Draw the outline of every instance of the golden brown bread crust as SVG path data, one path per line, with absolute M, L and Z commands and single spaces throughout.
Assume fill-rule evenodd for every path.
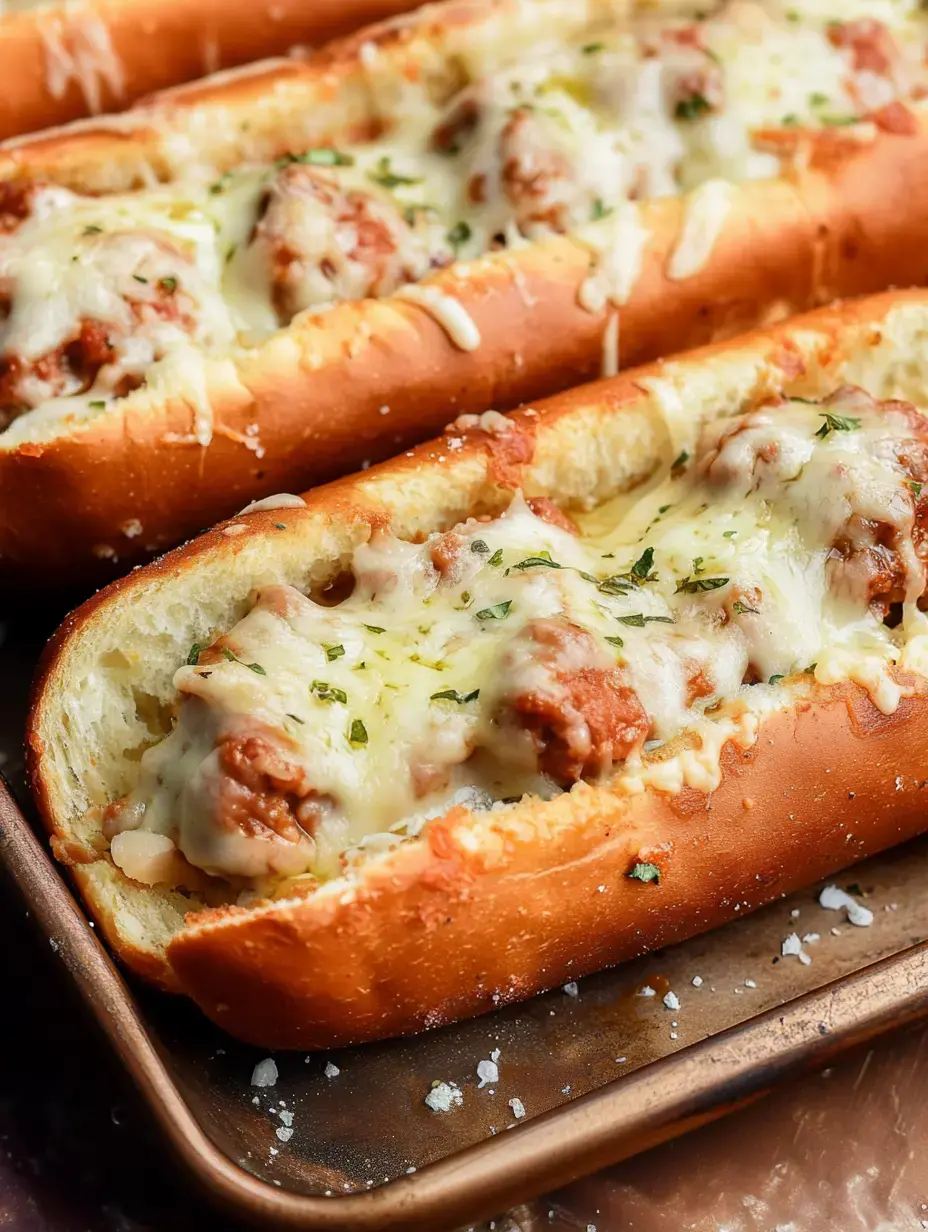
M 34 10 L 6 13 L 0 20 L 0 78 L 5 83 L 0 105 L 0 141 L 98 113 L 122 110 L 146 95 L 172 85 L 269 56 L 282 55 L 292 48 L 325 42 L 361 26 L 413 8 L 416 0 L 316 0 L 308 6 L 303 0 L 279 0 L 236 8 L 211 0 L 192 5 L 183 0 L 91 0 L 76 7 L 60 3 Z
M 508 254 L 492 256 L 438 274 L 428 282 L 451 293 L 469 313 L 482 337 L 475 352 L 460 351 L 427 311 L 396 299 L 349 304 L 303 318 L 238 364 L 238 386 L 217 390 L 213 405 L 216 431 L 209 447 L 189 443 L 193 410 L 180 400 L 165 404 L 144 393 L 44 441 L 0 447 L 0 576 L 46 586 L 108 575 L 150 552 L 168 547 L 260 495 L 300 489 L 388 456 L 441 428 L 460 412 L 512 407 L 599 374 L 607 315 L 582 309 L 577 295 L 589 269 L 590 252 L 575 239 L 555 238 Z M 620 311 L 619 348 L 622 367 L 717 340 L 833 299 L 928 280 L 928 253 L 922 220 L 928 213 L 928 116 L 917 138 L 880 134 L 872 144 L 828 139 L 794 180 L 749 183 L 736 190 L 732 210 L 705 266 L 688 279 L 672 281 L 665 272 L 687 209 L 685 198 L 643 203 L 640 221 L 652 234 L 632 296 Z
M 105 857 L 76 865 L 75 877 L 113 947 L 131 967 L 164 987 L 183 990 L 229 1032 L 264 1046 L 323 1047 L 416 1029 L 472 1013 L 708 928 L 918 832 L 925 827 L 928 679 L 912 677 L 915 692 L 887 717 L 857 685 L 816 686 L 804 675 L 788 683 L 793 703 L 766 716 L 755 743 L 728 741 L 717 791 L 630 795 L 584 784 L 548 803 L 531 802 L 473 819 L 459 809 L 404 846 L 301 902 L 196 914 L 182 927 L 182 913 L 205 904 L 174 895 L 173 939 L 164 955 L 125 925 L 166 896 L 128 882 Z M 512 487 L 554 497 L 563 508 L 634 485 L 668 446 L 663 421 L 644 407 L 658 385 L 680 390 L 684 412 L 697 421 L 699 397 L 729 409 L 783 387 L 815 397 L 863 373 L 890 338 L 880 392 L 912 397 L 925 388 L 928 292 L 906 292 L 844 305 L 565 394 L 513 416 L 513 431 L 496 436 L 479 428 L 425 445 L 372 471 L 307 494 L 305 508 L 261 511 L 227 523 L 94 596 L 54 635 L 40 666 L 27 735 L 28 768 L 40 811 L 60 846 L 72 842 L 84 807 L 119 795 L 102 751 L 75 726 L 77 702 L 95 670 L 97 691 L 126 666 L 129 706 L 151 689 L 148 648 L 157 653 L 183 606 L 230 596 L 224 609 L 175 633 L 168 664 L 182 662 L 189 644 L 229 626 L 258 578 L 306 585 L 310 566 L 337 560 L 367 527 L 387 523 L 407 538 L 452 525 L 470 512 L 499 509 Z M 663 870 L 659 886 L 625 876 L 638 858 L 655 860 Z M 106 694 L 100 707 L 125 704 Z
M 710 796 L 687 788 L 677 797 L 656 793 L 628 798 L 580 788 L 550 804 L 536 804 L 529 820 L 517 828 L 502 817 L 478 852 L 457 842 L 454 814 L 428 829 L 426 842 L 398 849 L 355 893 L 315 898 L 254 913 L 232 907 L 179 934 L 167 952 L 180 984 L 208 1016 L 240 1038 L 270 1048 L 327 1048 L 435 1027 L 482 1012 L 711 928 L 921 831 L 925 826 L 928 682 L 891 717 L 882 715 L 857 685 L 817 688 L 810 700 L 766 720 L 752 749 L 724 748 L 722 785 Z M 659 862 L 661 883 L 643 883 L 626 876 L 638 860 Z

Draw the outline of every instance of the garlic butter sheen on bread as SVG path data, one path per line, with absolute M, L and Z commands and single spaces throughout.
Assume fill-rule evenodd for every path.
M 0 573 L 48 586 L 114 567 L 170 545 L 256 497 L 305 487 L 388 455 L 438 430 L 452 412 L 503 409 L 624 366 L 723 337 L 827 300 L 928 278 L 922 221 L 928 209 L 928 14 L 912 3 L 796 4 L 735 0 L 710 7 L 551 0 L 448 0 L 299 61 L 266 64 L 179 90 L 125 115 L 5 144 L 0 160 Z
M 465 417 L 434 444 L 302 498 L 279 496 L 102 592 L 71 617 L 51 645 L 40 672 L 28 736 L 31 779 L 55 844 L 116 951 L 137 971 L 190 997 L 234 1035 L 270 1047 L 323 1047 L 411 1031 L 482 1011 L 707 928 L 922 830 L 928 687 L 928 619 L 923 612 L 928 504 L 928 296 L 911 293 L 865 300 L 571 392 L 506 417 Z

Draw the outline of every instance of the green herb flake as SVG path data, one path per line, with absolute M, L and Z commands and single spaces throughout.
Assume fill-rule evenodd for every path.
M 629 593 L 632 588 L 631 584 L 620 575 L 615 575 L 601 580 L 594 578 L 590 575 L 584 575 L 587 580 L 596 582 L 598 590 L 602 593 L 614 596 L 623 596 Z
M 614 210 L 612 206 L 607 206 L 601 197 L 595 197 L 591 206 L 591 221 L 599 221 L 613 214 Z
M 91 224 L 85 226 L 82 233 L 85 236 L 89 236 L 103 233 L 103 228 L 97 225 Z
M 723 533 L 723 538 L 729 539 L 735 537 L 738 532 L 734 530 L 730 530 Z
M 581 50 L 584 55 L 593 55 L 605 50 L 605 43 L 601 42 L 592 42 L 582 46 Z
M 775 685 L 785 678 L 783 674 L 774 674 L 769 678 L 768 683 L 770 685 Z
M 476 539 L 471 542 L 470 549 L 473 553 L 483 555 L 488 554 L 490 550 L 486 542 L 480 539 Z
M 386 632 L 385 628 L 373 625 L 365 624 L 364 627 L 368 632 L 375 634 L 382 634 Z
M 375 171 L 368 172 L 368 178 L 386 188 L 390 190 L 400 187 L 417 185 L 422 182 L 421 177 L 410 177 L 397 174 L 391 169 L 389 156 L 383 156 L 378 161 Z
M 488 560 L 487 564 L 490 566 L 496 567 L 501 564 L 503 557 L 503 553 L 502 549 L 497 549 Z
M 465 704 L 475 700 L 479 697 L 479 689 L 473 690 L 465 695 L 454 689 L 447 689 L 436 692 L 430 695 L 430 700 L 447 700 L 452 701 L 458 704 Z
M 820 115 L 820 121 L 823 125 L 833 127 L 845 127 L 855 125 L 859 122 L 859 117 L 855 115 Z
M 690 459 L 689 451 L 683 450 L 672 463 L 671 471 L 679 473 L 685 468 Z
M 325 651 L 327 661 L 331 662 L 345 655 L 345 650 L 343 645 L 339 644 L 324 644 L 323 647 Z
M 644 550 L 642 554 L 631 567 L 631 577 L 641 582 L 646 581 L 651 579 L 651 570 L 653 563 L 654 549 L 649 547 Z
M 470 225 L 464 220 L 459 220 L 447 233 L 447 238 L 456 255 L 457 255 L 461 247 L 471 239 L 472 233 Z
M 512 600 L 507 600 L 477 612 L 476 619 L 482 621 L 502 620 L 507 617 L 512 606 Z
M 352 745 L 367 745 L 368 741 L 368 735 L 366 727 L 362 719 L 354 719 L 351 723 L 349 733 L 349 740 Z
M 740 600 L 736 600 L 732 609 L 734 613 L 739 615 L 752 614 L 759 614 L 759 610 L 749 606 Z
M 559 570 L 563 567 L 557 562 L 551 559 L 549 554 L 539 554 L 539 555 L 526 558 L 512 567 L 515 570 L 522 571 L 533 568 L 540 567 L 545 567 Z
M 923 486 L 923 484 L 917 481 L 912 480 L 908 481 L 907 485 L 916 498 L 920 496 Z
M 829 102 L 829 96 L 819 91 L 815 91 L 809 94 L 808 101 L 810 106 L 815 107 L 819 107 L 825 105 Z
M 624 648 L 624 640 L 618 636 L 605 636 L 605 641 L 614 646 L 620 648 Z
M 177 289 L 178 281 L 176 277 L 172 276 L 166 276 L 159 279 L 159 287 L 168 293 L 172 293 Z
M 105 400 L 93 400 L 95 401 L 90 401 L 88 405 L 90 409 L 99 410 L 105 408 L 106 404 Z
M 631 627 L 643 628 L 649 623 L 666 623 L 670 624 L 674 623 L 673 618 L 668 616 L 647 616 L 642 613 L 636 613 L 617 617 L 618 621 L 624 625 Z
M 704 558 L 700 556 L 693 559 L 692 565 L 694 574 L 699 575 L 705 571 L 704 564 Z
M 731 578 L 727 577 L 697 578 L 687 576 L 678 583 L 674 593 L 680 593 L 693 594 L 714 591 L 728 584 Z
M 695 93 L 688 98 L 679 100 L 676 105 L 674 112 L 676 119 L 683 121 L 695 121 L 712 110 L 710 103 L 702 94 Z
M 277 161 L 276 165 L 278 169 L 294 164 L 331 167 L 336 166 L 351 166 L 355 163 L 353 156 L 331 147 L 316 147 L 297 155 L 289 153 Z
M 659 884 L 661 872 L 659 868 L 656 864 L 648 862 L 637 862 L 627 875 L 628 878 L 638 880 L 643 883 L 650 883 Z
M 305 720 L 301 718 L 297 715 L 287 711 L 285 716 L 300 725 L 305 725 Z
M 147 285 L 149 280 L 145 277 L 141 275 L 137 274 L 132 274 L 132 278 L 140 284 Z
M 861 418 L 837 415 L 827 412 L 820 412 L 825 421 L 814 435 L 818 438 L 824 439 L 832 432 L 847 432 L 859 430 L 861 426 Z
M 188 666 L 196 666 L 198 663 L 201 650 L 201 646 L 194 642 L 189 651 L 185 663 Z
M 310 691 L 322 701 L 332 701 L 347 705 L 347 695 L 344 690 L 333 686 L 324 681 L 318 680 L 313 680 Z

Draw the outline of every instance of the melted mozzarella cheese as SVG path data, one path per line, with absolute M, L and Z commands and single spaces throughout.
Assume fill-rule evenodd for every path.
M 618 680 L 641 709 L 644 736 L 658 744 L 690 732 L 692 741 L 674 757 L 642 762 L 640 741 L 630 742 L 625 768 L 610 769 L 621 791 L 715 789 L 724 741 L 751 743 L 761 714 L 788 703 L 789 694 L 772 686 L 784 675 L 813 671 L 820 683 L 857 682 L 889 714 L 907 691 L 890 670 L 897 661 L 922 664 L 928 633 L 914 602 L 925 589 L 925 566 L 911 548 L 915 504 L 896 447 L 911 431 L 875 409 L 852 418 L 798 402 L 722 421 L 701 445 L 695 462 L 647 486 L 636 501 L 623 497 L 580 517 L 580 535 L 541 520 L 521 497 L 492 521 L 471 521 L 417 545 L 380 531 L 354 551 L 354 593 L 335 607 L 321 606 L 289 586 L 266 586 L 249 612 L 202 661 L 180 667 L 174 680 L 183 702 L 175 731 L 142 757 L 139 784 L 122 805 L 117 828 L 169 836 L 190 862 L 212 873 L 253 878 L 338 873 L 349 850 L 370 851 L 418 828 L 462 795 L 482 806 L 570 785 L 550 779 L 530 715 L 593 763 L 591 716 L 584 709 L 591 688 L 611 705 Z M 906 595 L 903 621 L 891 630 L 872 603 L 871 582 L 843 547 L 856 520 L 892 530 Z M 265 818 L 282 793 L 296 812 L 309 800 L 304 831 L 288 838 L 242 817 Z M 242 784 L 254 789 L 256 768 L 260 794 L 241 812 Z M 740 706 L 715 716 L 722 700 Z

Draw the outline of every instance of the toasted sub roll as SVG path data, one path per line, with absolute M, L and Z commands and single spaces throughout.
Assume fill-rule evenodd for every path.
M 447 1 L 298 61 L 264 65 L 176 91 L 115 119 L 7 144 L 0 155 L 0 298 L 0 572 L 35 584 L 65 583 L 157 551 L 256 497 L 317 482 L 387 456 L 437 430 L 456 413 L 508 408 L 599 374 L 721 338 L 832 299 L 928 278 L 923 219 L 928 208 L 928 122 L 923 101 L 928 14 L 901 6 L 890 27 L 866 0 L 830 23 L 809 0 L 784 14 L 774 3 L 730 3 L 697 18 L 692 5 L 644 6 L 624 0 Z
M 82 0 L 78 3 L 42 3 L 38 0 L 16 0 L 0 17 L 0 70 L 5 87 L 0 104 L 0 140 L 107 112 L 120 111 L 154 91 L 261 58 L 320 43 L 412 7 L 414 0 L 277 0 L 236 11 L 214 2 L 191 5 L 172 0 Z
M 865 299 L 571 391 L 511 415 L 464 416 L 439 439 L 400 458 L 301 497 L 279 495 L 100 592 L 69 618 L 49 646 L 38 675 L 27 738 L 30 779 L 54 845 L 118 956 L 160 987 L 185 993 L 231 1034 L 266 1047 L 319 1048 L 410 1032 L 473 1015 L 704 930 L 924 830 L 928 722 L 928 618 L 924 614 L 928 469 L 928 293 L 910 292 Z

